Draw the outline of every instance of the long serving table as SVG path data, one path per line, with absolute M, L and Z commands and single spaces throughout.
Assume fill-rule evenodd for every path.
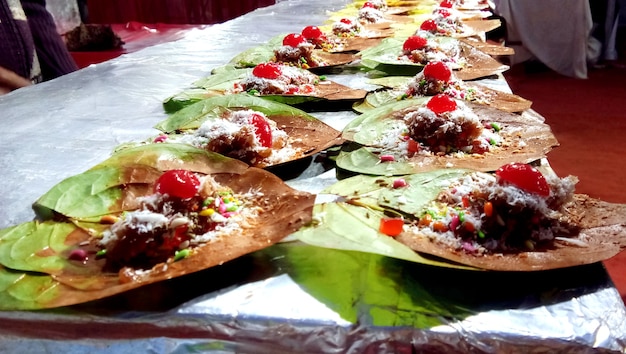
M 601 263 L 554 271 L 523 273 L 482 272 L 438 268 L 364 253 L 324 249 L 293 242 L 286 242 L 204 271 L 137 289 L 114 297 L 80 305 L 45 311 L 9 311 L 0 313 L 0 352 L 62 352 L 70 353 L 171 352 L 371 352 L 626 352 L 626 308 Z M 278 34 L 297 31 L 307 25 L 324 23 L 330 12 L 343 8 L 350 0 L 290 0 L 257 10 L 229 22 L 189 32 L 184 39 L 151 47 L 72 74 L 0 97 L 0 119 L 3 126 L 0 161 L 3 179 L 0 185 L 0 228 L 33 219 L 30 204 L 62 179 L 84 171 L 108 157 L 114 147 L 121 143 L 142 140 L 157 133 L 151 126 L 166 117 L 161 105 L 163 99 L 178 92 L 245 49 L 259 44 Z M 313 193 L 336 181 L 334 168 L 315 160 L 298 170 L 298 176 L 287 183 Z M 356 115 L 351 110 L 312 113 L 339 130 Z M 347 68 L 345 72 L 328 77 L 332 80 L 353 86 L 366 87 L 362 73 Z M 507 85 L 501 77 L 484 82 L 506 90 Z

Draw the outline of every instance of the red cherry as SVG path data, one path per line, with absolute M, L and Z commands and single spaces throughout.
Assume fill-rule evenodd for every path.
M 430 19 L 425 21 L 420 25 L 420 29 L 423 30 L 431 32 L 437 31 L 438 28 L 436 23 L 434 20 Z
M 323 32 L 316 26 L 306 26 L 302 31 L 302 35 L 305 39 L 309 40 L 316 39 L 323 37 Z
M 376 7 L 373 3 L 368 1 L 363 4 L 362 8 L 372 8 L 376 9 Z
M 257 77 L 268 79 L 275 79 L 279 77 L 282 73 L 282 71 L 279 64 L 271 62 L 267 63 L 260 63 L 253 69 L 252 74 Z
M 347 25 L 351 25 L 353 24 L 351 20 L 346 18 L 341 18 L 339 22 L 340 22 Z
M 283 40 L 283 45 L 287 46 L 296 47 L 301 44 L 306 42 L 306 39 L 300 34 L 295 33 L 291 33 L 291 34 L 286 35 Z
M 255 128 L 255 133 L 259 141 L 263 147 L 268 147 L 268 148 L 272 146 L 272 132 L 271 127 L 265 118 L 258 113 L 254 113 L 251 117 L 251 123 Z
M 457 106 L 456 102 L 446 94 L 437 94 L 431 98 L 428 102 L 426 106 L 437 115 L 447 112 L 454 111 Z
M 439 6 L 443 8 L 452 8 L 454 4 L 454 1 L 452 0 L 444 0 L 440 2 Z
M 427 79 L 431 79 L 443 81 L 448 82 L 451 76 L 452 72 L 445 63 L 441 62 L 428 62 L 424 68 L 424 77 Z
M 535 168 L 528 164 L 522 163 L 510 163 L 499 168 L 496 172 L 498 183 L 502 185 L 509 184 L 513 185 L 518 188 L 530 193 L 536 194 L 543 197 L 548 197 L 550 194 L 550 188 L 544 176 Z
M 187 199 L 193 197 L 197 192 L 200 185 L 200 182 L 193 172 L 186 170 L 168 170 L 161 175 L 157 181 L 155 187 L 155 191 L 162 194 L 166 194 L 183 199 Z
M 442 9 L 438 9 L 437 11 L 442 17 L 446 18 L 452 15 L 451 14 L 447 9 L 440 8 Z
M 406 51 L 410 52 L 416 50 L 424 48 L 427 44 L 427 40 L 425 38 L 418 36 L 411 36 L 404 42 L 403 46 L 403 50 Z

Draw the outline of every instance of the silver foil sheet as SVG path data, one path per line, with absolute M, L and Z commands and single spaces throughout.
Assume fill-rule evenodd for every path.
M 144 287 L 106 299 L 55 310 L 0 312 L 0 352 L 15 353 L 63 352 L 68 353 L 175 353 L 218 352 L 285 353 L 300 352 L 351 353 L 477 352 L 492 353 L 563 352 L 567 353 L 626 352 L 626 308 L 601 264 L 544 272 L 522 273 L 476 272 L 432 267 L 365 253 L 324 249 L 293 242 L 286 242 L 204 271 Z M 291 0 L 257 10 L 226 23 L 189 31 L 183 39 L 150 47 L 80 71 L 0 97 L 1 140 L 0 228 L 33 219 L 31 203 L 62 179 L 82 172 L 108 157 L 115 145 L 142 140 L 158 133 L 152 126 L 166 117 L 161 101 L 179 92 L 246 49 L 259 44 L 280 33 L 297 32 L 307 25 L 321 25 L 331 13 L 351 3 L 345 0 Z M 314 159 L 300 166 L 288 183 L 294 187 L 316 193 L 336 180 L 335 171 Z M 316 116 L 339 130 L 356 115 L 347 110 L 312 112 Z M 349 74 L 333 74 L 328 78 L 356 88 L 366 85 L 360 72 L 348 68 Z M 488 83 L 508 89 L 501 77 Z

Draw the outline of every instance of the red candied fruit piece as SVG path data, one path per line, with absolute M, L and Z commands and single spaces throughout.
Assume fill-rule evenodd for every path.
M 323 37 L 323 32 L 316 26 L 307 26 L 301 31 L 302 35 L 305 39 L 310 40 L 319 39 Z
M 431 111 L 438 115 L 447 112 L 454 111 L 457 107 L 456 101 L 455 101 L 447 95 L 443 94 L 437 94 L 430 99 L 426 105 Z
M 404 222 L 402 218 L 389 218 L 385 217 L 380 220 L 379 229 L 380 232 L 386 235 L 394 237 L 399 235 L 403 230 Z
M 450 0 L 444 0 L 440 2 L 439 6 L 443 8 L 452 8 L 454 4 L 454 1 Z
M 300 34 L 294 33 L 289 33 L 291 34 L 286 35 L 283 40 L 283 45 L 287 46 L 296 47 L 301 44 L 306 42 L 306 41 L 305 37 Z
M 269 62 L 271 63 L 263 63 L 259 64 L 254 68 L 252 72 L 254 76 L 261 78 L 270 79 L 275 79 L 279 77 L 282 73 L 282 71 L 279 64 Z
M 156 192 L 183 199 L 187 199 L 195 196 L 201 183 L 193 172 L 186 170 L 168 170 L 161 175 L 157 181 L 155 187 Z
M 452 73 L 449 67 L 445 63 L 441 62 L 428 62 L 424 68 L 424 75 L 426 79 L 433 79 L 448 82 L 450 78 Z
M 371 2 L 368 1 L 363 4 L 362 8 L 372 8 L 376 9 L 377 8 L 376 5 Z
M 425 38 L 418 36 L 411 36 L 404 42 L 403 46 L 403 50 L 406 51 L 410 52 L 416 50 L 422 49 L 423 48 L 427 45 L 427 41 Z
M 434 20 L 430 19 L 429 19 L 425 21 L 420 25 L 420 29 L 426 31 L 432 32 L 437 31 L 438 28 L 436 23 Z
M 446 18 L 452 15 L 451 14 L 447 9 L 441 8 L 442 9 L 438 9 L 437 11 L 442 17 Z
M 272 131 L 270 126 L 266 119 L 259 114 L 254 112 L 251 117 L 251 123 L 255 128 L 255 133 L 258 139 L 262 146 L 268 148 L 272 146 Z
M 499 168 L 496 172 L 498 183 L 502 185 L 509 184 L 530 193 L 536 194 L 543 197 L 548 197 L 550 194 L 550 188 L 545 178 L 540 171 L 528 164 L 522 163 L 510 163 Z
M 349 19 L 345 18 L 341 18 L 339 22 L 340 22 L 347 25 L 351 25 L 354 23 Z

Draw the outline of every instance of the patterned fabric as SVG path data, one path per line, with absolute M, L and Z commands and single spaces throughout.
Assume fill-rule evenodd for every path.
M 68 73 L 78 69 L 65 44 L 56 30 L 56 26 L 51 15 L 46 9 L 45 0 L 0 0 L 0 66 L 12 71 L 21 76 L 29 79 L 34 83 L 49 80 Z
M 34 43 L 26 17 L 19 0 L 0 0 L 0 66 L 12 71 L 25 78 L 29 79 L 34 83 L 42 81 L 41 71 L 34 45 Z

